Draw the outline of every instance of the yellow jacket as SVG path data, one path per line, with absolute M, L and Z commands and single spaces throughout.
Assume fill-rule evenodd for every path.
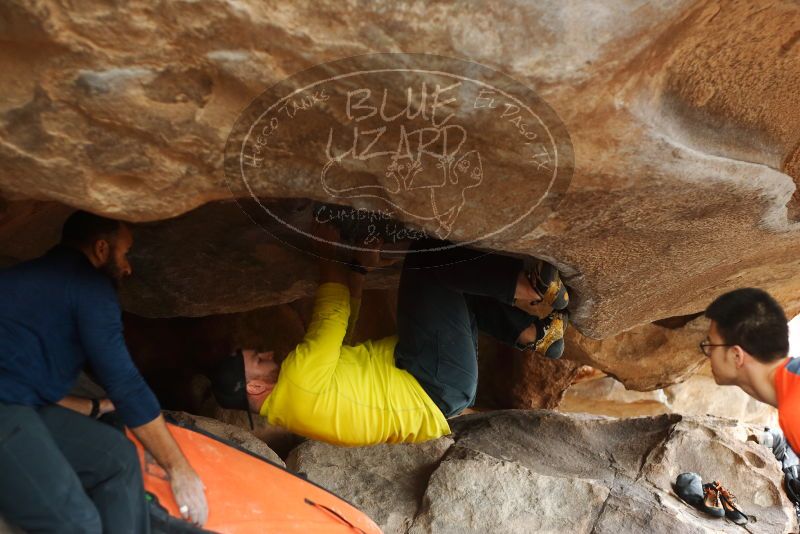
M 261 415 L 266 416 L 270 424 L 279 425 L 301 435 L 339 445 L 358 446 L 382 443 L 421 442 L 449 434 L 450 429 L 445 417 L 411 374 L 394 366 L 394 351 L 398 337 L 392 336 L 351 346 L 343 344 L 350 316 L 349 288 L 339 283 L 324 283 L 318 287 L 311 321 L 303 340 L 282 363 L 277 384 L 260 409 Z

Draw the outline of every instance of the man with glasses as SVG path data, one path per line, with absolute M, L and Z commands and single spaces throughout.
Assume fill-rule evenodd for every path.
M 720 385 L 736 385 L 754 398 L 778 408 L 780 421 L 789 441 L 795 449 L 800 449 L 800 401 L 800 381 L 800 362 L 786 357 L 789 351 L 788 334 L 788 322 L 780 305 L 765 291 L 753 288 L 743 288 L 724 294 L 711 303 L 704 313 L 711 320 L 707 337 L 700 345 L 702 351 L 710 360 L 712 372 L 716 383 Z
M 705 314 L 710 320 L 708 335 L 699 347 L 710 360 L 712 372 L 717 385 L 736 385 L 752 397 L 777 408 L 779 416 L 779 423 L 785 438 L 776 430 L 767 433 L 769 438 L 765 444 L 771 446 L 777 458 L 783 462 L 787 494 L 796 502 L 800 501 L 800 481 L 795 454 L 785 446 L 787 441 L 793 451 L 800 451 L 800 358 L 788 358 L 789 348 L 789 332 L 787 319 L 781 306 L 765 291 L 754 288 L 745 288 L 732 291 L 719 297 L 706 308 Z

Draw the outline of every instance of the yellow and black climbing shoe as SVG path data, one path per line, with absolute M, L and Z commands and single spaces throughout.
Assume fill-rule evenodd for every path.
M 569 296 L 567 290 L 560 277 L 558 270 L 552 265 L 544 261 L 538 261 L 528 275 L 531 285 L 541 297 L 544 304 L 551 307 L 554 310 L 563 310 L 569 305 Z
M 518 349 L 534 351 L 550 359 L 557 359 L 561 357 L 564 351 L 564 336 L 569 320 L 569 314 L 565 311 L 554 311 L 546 317 L 535 322 L 537 330 L 537 337 L 536 341 L 523 345 L 517 345 Z

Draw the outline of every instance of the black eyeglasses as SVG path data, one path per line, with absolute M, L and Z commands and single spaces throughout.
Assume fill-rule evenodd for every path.
M 711 353 L 708 349 L 714 347 L 729 347 L 735 345 L 727 344 L 713 344 L 707 341 L 703 341 L 699 343 L 700 350 L 706 357 L 710 357 Z

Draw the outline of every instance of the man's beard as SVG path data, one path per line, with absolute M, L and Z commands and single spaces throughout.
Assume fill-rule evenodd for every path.
M 117 263 L 115 251 L 115 246 L 111 243 L 109 251 L 109 256 L 105 264 L 100 267 L 101 272 L 110 278 L 116 290 L 120 288 L 120 283 L 123 277 L 123 271 L 119 264 Z

